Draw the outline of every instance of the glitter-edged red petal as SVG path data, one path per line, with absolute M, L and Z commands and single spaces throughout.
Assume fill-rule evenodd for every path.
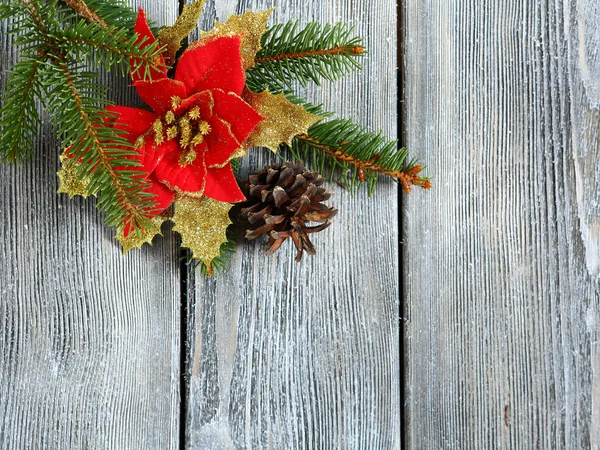
M 178 116 L 183 114 L 193 107 L 198 106 L 200 110 L 201 118 L 204 120 L 208 120 L 208 118 L 212 117 L 213 113 L 214 100 L 211 91 L 202 91 L 202 92 L 194 94 L 181 102 L 179 106 L 174 109 L 174 114 Z
M 133 144 L 137 139 L 141 135 L 151 128 L 153 123 L 158 116 L 152 112 L 136 108 L 121 106 L 109 106 L 105 109 L 114 116 L 110 119 L 111 126 L 127 132 L 127 140 Z
M 182 99 L 186 98 L 186 91 L 185 86 L 180 82 L 169 78 L 165 78 L 154 81 L 138 81 L 134 83 L 139 95 L 157 114 L 162 115 L 171 109 L 173 96 Z
M 214 100 L 214 114 L 226 122 L 230 124 L 231 131 L 239 142 L 243 142 L 250 134 L 261 120 L 264 118 L 239 96 L 231 92 L 227 93 L 219 89 L 214 89 L 212 93 Z
M 154 43 L 156 40 L 148 24 L 144 10 L 141 7 L 138 11 L 138 16 L 133 30 L 139 35 L 136 40 L 136 44 L 141 44 L 141 48 L 143 48 L 150 44 Z M 159 70 L 153 69 L 150 70 L 150 79 L 155 80 L 168 77 L 164 59 L 161 54 L 158 63 Z M 139 66 L 139 60 L 133 58 L 130 62 L 132 81 L 144 80 L 143 73 L 144 69 L 143 66 L 137 71 L 135 71 L 136 66 Z
M 241 39 L 239 35 L 204 39 L 193 43 L 182 55 L 178 63 L 175 75 L 175 79 L 183 82 L 190 93 L 214 89 L 222 89 L 227 92 L 232 92 L 241 95 L 245 82 L 245 73 L 243 69 L 241 53 L 240 54 Z
M 156 178 L 151 174 L 148 179 L 151 183 L 151 187 L 145 191 L 155 194 L 152 200 L 153 200 L 156 206 L 156 210 L 152 211 L 155 215 L 159 214 L 166 209 L 171 205 L 174 199 L 174 192 L 169 189 L 164 185 L 156 180 Z
M 167 141 L 157 146 L 149 137 L 140 149 L 142 166 L 145 172 L 152 173 L 161 162 L 165 155 L 170 152 L 178 152 L 179 147 L 175 141 Z
M 207 170 L 206 177 L 206 183 L 204 191 L 204 195 L 219 201 L 233 203 L 244 201 L 245 197 L 239 187 L 234 175 L 230 163 L 221 168 L 211 168 Z
M 240 148 L 241 144 L 235 137 L 231 130 L 229 124 L 220 119 L 218 116 L 215 115 L 207 121 L 209 122 L 211 129 L 210 133 L 206 136 L 204 141 L 208 148 L 205 159 L 206 167 L 221 166 L 228 162 L 231 156 L 236 150 Z
M 172 189 L 176 188 L 183 191 L 201 194 L 204 187 L 204 180 L 206 171 L 203 159 L 203 155 L 205 148 L 204 144 L 196 146 L 197 158 L 194 163 L 183 166 L 179 163 L 182 153 L 176 141 L 169 141 L 170 149 L 164 152 L 164 156 L 160 162 L 155 168 L 154 173 L 157 180 L 165 184 Z

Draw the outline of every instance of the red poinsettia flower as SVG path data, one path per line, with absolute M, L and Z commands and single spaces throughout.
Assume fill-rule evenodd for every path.
M 193 197 L 207 196 L 219 201 L 232 203 L 242 201 L 244 197 L 234 177 L 230 163 L 232 156 L 263 118 L 247 103 L 240 97 L 245 84 L 245 77 L 240 50 L 241 36 L 229 36 L 199 40 L 186 49 L 179 59 L 173 79 L 167 77 L 166 67 L 161 57 L 159 69 L 151 72 L 151 81 L 144 81 L 139 74 L 132 73 L 133 84 L 139 95 L 153 111 L 121 106 L 107 107 L 116 115 L 117 127 L 125 131 L 130 142 L 136 144 L 142 166 L 151 184 L 149 191 L 156 195 L 157 214 L 171 205 L 177 193 Z M 141 41 L 147 45 L 155 41 L 146 19 L 144 11 L 140 9 L 135 29 Z M 130 232 L 126 226 L 125 235 Z

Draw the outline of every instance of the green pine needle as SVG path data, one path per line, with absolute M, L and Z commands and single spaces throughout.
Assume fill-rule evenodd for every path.
M 9 162 L 22 162 L 30 157 L 34 148 L 37 135 L 37 128 L 40 123 L 39 116 L 35 99 L 41 97 L 39 76 L 40 64 L 40 59 L 25 59 L 14 65 L 6 85 L 2 103 L 2 113 L 0 117 L 0 161 L 4 163 Z
M 318 23 L 311 23 L 301 30 L 298 22 L 291 21 L 284 24 L 278 24 L 271 27 L 263 34 L 261 43 L 262 48 L 256 55 L 256 65 L 247 71 L 247 82 L 249 87 L 256 92 L 262 91 L 268 88 L 271 91 L 283 91 L 295 81 L 305 85 L 312 81 L 319 85 L 321 78 L 331 81 L 339 79 L 351 71 L 362 68 L 358 60 L 365 52 L 361 37 L 352 36 L 353 28 L 344 23 L 322 25 Z
M 133 31 L 137 17 L 137 12 L 121 0 L 86 0 L 86 5 L 104 20 L 111 25 L 120 29 L 133 33 Z
M 141 169 L 135 170 L 141 164 L 131 157 L 137 154 L 121 132 L 113 127 L 105 126 L 106 121 L 115 120 L 102 109 L 105 93 L 105 86 L 96 83 L 96 74 L 80 70 L 74 70 L 65 63 L 58 60 L 44 64 L 44 74 L 48 97 L 47 108 L 57 123 L 69 125 L 62 127 L 63 135 L 62 147 L 69 148 L 69 153 L 75 161 L 79 161 L 78 174 L 82 177 L 89 177 L 88 191 L 98 194 L 97 208 L 106 213 L 106 223 L 116 227 L 128 222 L 136 229 L 150 227 L 148 216 L 155 206 L 151 195 L 143 191 L 149 187 L 147 180 L 138 177 L 144 174 Z
M 414 159 L 407 162 L 408 150 L 403 148 L 399 149 L 397 141 L 388 139 L 381 134 L 373 132 L 346 119 L 335 119 L 325 122 L 320 122 L 312 126 L 305 135 L 298 135 L 293 139 L 291 147 L 282 143 L 282 148 L 290 150 L 295 159 L 302 160 L 328 178 L 331 183 L 337 175 L 336 182 L 354 191 L 366 184 L 370 195 L 372 194 L 379 175 L 387 175 L 400 182 L 405 191 L 409 192 L 412 185 L 429 188 L 430 184 L 428 179 L 418 175 L 423 168 Z
M 152 194 L 144 191 L 149 187 L 139 162 L 131 156 L 138 155 L 122 132 L 106 124 L 116 119 L 108 114 L 104 108 L 108 103 L 105 86 L 98 83 L 98 73 L 87 71 L 86 62 L 117 70 L 124 74 L 129 70 L 137 71 L 147 78 L 151 70 L 156 68 L 160 50 L 155 43 L 142 48 L 132 31 L 134 14 L 129 16 L 130 21 L 126 23 L 109 14 L 108 27 L 86 22 L 57 0 L 39 1 L 0 0 L 0 18 L 9 20 L 9 31 L 13 36 L 13 43 L 19 47 L 21 60 L 12 67 L 1 99 L 0 128 L 0 160 L 5 161 L 23 161 L 31 156 L 39 123 L 38 104 L 50 112 L 63 146 L 78 164 L 78 175 L 89 180 L 88 190 L 98 196 L 97 208 L 106 213 L 106 223 L 115 226 L 130 224 L 138 231 L 150 226 L 149 215 L 155 207 Z M 98 6 L 105 0 L 88 2 Z M 137 60 L 132 70 L 129 59 Z M 118 27 L 126 24 L 128 29 Z
M 97 67 L 101 66 L 106 70 L 117 69 L 123 77 L 130 71 L 130 59 L 135 62 L 132 72 L 139 75 L 144 79 L 149 79 L 151 69 L 155 67 L 162 50 L 156 42 L 140 48 L 141 43 L 136 44 L 137 36 L 126 31 L 112 26 L 107 29 L 102 29 L 83 20 L 79 20 L 74 26 L 66 29 L 56 38 L 56 45 L 63 48 L 76 59 L 81 59 L 93 51 L 95 58 L 90 60 Z

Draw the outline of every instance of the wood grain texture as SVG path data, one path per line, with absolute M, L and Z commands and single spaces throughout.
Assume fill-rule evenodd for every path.
M 591 275 L 600 280 L 600 197 L 597 190 L 600 184 L 600 8 L 598 2 L 579 0 L 572 0 L 570 13 L 565 23 L 565 32 L 568 44 L 569 87 L 572 99 L 571 103 L 572 127 L 571 131 L 573 156 L 575 168 L 576 194 L 582 239 L 586 249 L 586 264 Z
M 598 44 L 600 37 L 597 2 L 580 0 L 424 2 L 408 0 L 403 3 L 406 88 L 407 143 L 415 155 L 427 162 L 436 187 L 428 194 L 406 198 L 403 252 L 406 306 L 407 410 L 407 448 L 495 448 L 598 449 L 600 445 L 600 382 L 598 252 L 599 173 Z
M 93 200 L 69 199 L 64 194 L 56 195 L 59 146 L 54 132 L 45 115 L 35 159 L 21 167 L 0 167 L 0 333 L 0 447 L 31 449 L 126 449 L 133 448 L 156 449 L 179 448 L 179 370 L 180 348 L 178 243 L 170 230 L 151 247 L 122 256 L 111 229 L 104 224 Z M 159 23 L 173 21 L 177 13 L 177 1 L 157 3 L 147 1 L 135 3 L 146 7 L 149 15 Z M 17 57 L 3 22 L 0 32 L 1 72 L 6 77 L 5 70 Z M 112 79 L 112 95 L 120 103 L 130 104 L 133 97 L 127 79 Z
M 208 281 L 199 274 L 190 286 L 189 343 L 189 394 L 186 423 L 186 449 L 396 449 L 400 447 L 399 309 L 397 187 L 387 179 L 380 183 L 373 200 L 363 191 L 354 196 L 335 185 L 330 187 L 334 194 L 331 203 L 341 210 L 332 227 L 314 237 L 318 254 L 296 265 L 291 242 L 285 244 L 273 258 L 264 256 L 264 242 L 242 244 L 227 274 Z M 312 101 L 325 103 L 326 107 L 395 137 L 396 131 L 396 3 L 388 0 L 369 1 L 329 0 L 320 2 L 207 0 L 203 26 L 208 29 L 214 17 L 224 21 L 231 14 L 277 6 L 272 22 L 298 19 L 304 24 L 313 19 L 324 22 L 349 21 L 359 34 L 367 37 L 369 52 L 363 73 L 352 74 L 345 82 L 330 83 L 306 93 Z M 265 150 L 254 149 L 247 158 L 246 169 L 259 170 L 276 159 Z

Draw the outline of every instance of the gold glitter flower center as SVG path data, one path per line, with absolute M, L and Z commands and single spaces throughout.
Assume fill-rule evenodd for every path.
M 204 142 L 204 137 L 211 133 L 211 127 L 209 123 L 202 119 L 199 106 L 194 106 L 181 115 L 177 116 L 174 111 L 181 103 L 181 99 L 174 96 L 171 102 L 172 108 L 154 122 L 152 128 L 155 143 L 159 145 L 166 141 L 177 139 L 182 152 L 180 159 L 180 165 L 183 167 L 191 163 L 196 159 L 197 155 L 195 147 Z

